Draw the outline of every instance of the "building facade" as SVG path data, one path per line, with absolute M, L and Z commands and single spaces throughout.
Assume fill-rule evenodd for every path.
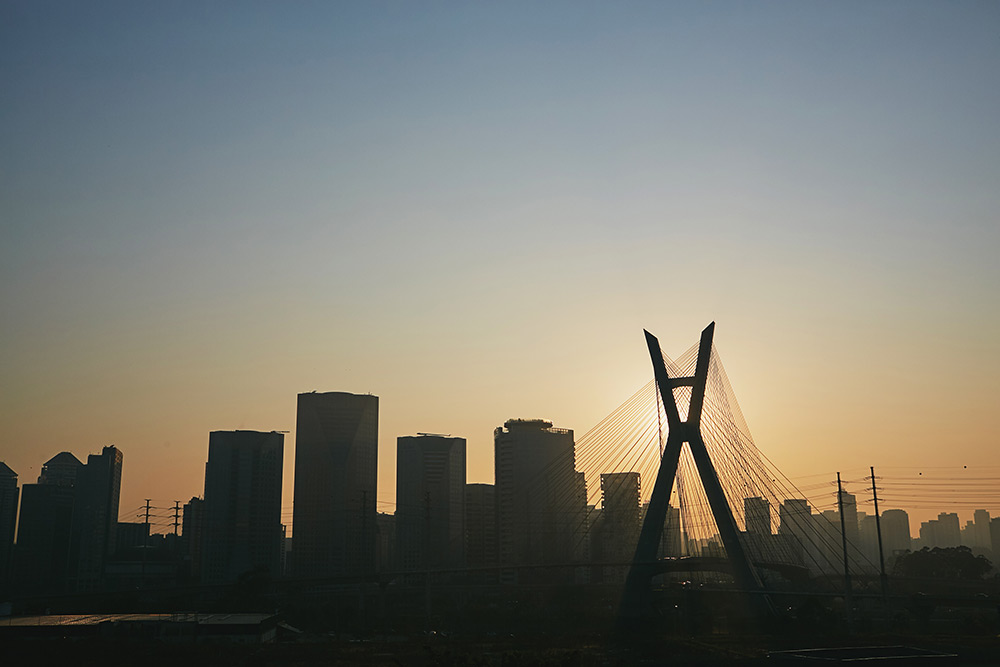
M 551 422 L 535 419 L 531 420 L 511 419 L 494 431 L 498 546 L 499 565 L 508 567 L 549 565 L 561 567 L 548 572 L 540 569 L 505 572 L 504 581 L 537 579 L 547 581 L 575 577 L 566 564 L 583 561 L 587 526 L 586 486 L 582 474 L 575 471 L 575 444 L 572 430 L 554 428 Z
M 44 464 L 36 484 L 25 484 L 22 488 L 14 563 L 14 590 L 23 595 L 61 594 L 69 591 L 70 555 L 76 477 L 83 464 L 70 452 L 61 452 Z
M 9 592 L 19 497 L 18 475 L 4 463 L 0 461 L 0 599 L 4 599 Z
M 378 396 L 340 392 L 313 393 L 298 394 L 295 463 L 295 476 L 292 542 L 292 573 L 298 577 L 338 577 L 373 573 L 376 565 L 376 502 L 377 478 Z
M 210 432 L 205 482 L 204 511 L 205 528 L 202 538 L 202 581 L 212 583 L 235 581 L 243 574 L 253 571 L 267 573 L 274 578 L 281 575 L 283 533 L 281 521 L 281 498 L 284 437 L 282 433 L 238 430 Z
M 466 485 L 465 496 L 466 563 L 470 567 L 489 567 L 497 564 L 496 502 L 495 493 L 495 486 L 491 484 L 475 483 Z
M 397 438 L 396 515 L 396 552 L 400 567 L 405 570 L 463 566 L 465 561 L 465 527 L 466 442 L 464 438 L 424 434 L 416 436 L 404 436 Z
M 75 562 L 74 589 L 81 592 L 99 590 L 102 583 L 105 564 L 116 548 L 120 493 L 123 465 L 123 453 L 114 446 L 105 446 L 100 454 L 90 454 L 86 464 L 78 470 L 75 485 L 76 489 L 74 502 L 72 550 Z

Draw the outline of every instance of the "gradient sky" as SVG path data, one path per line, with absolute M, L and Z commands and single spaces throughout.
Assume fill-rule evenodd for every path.
M 545 417 L 581 435 L 652 377 L 641 329 L 652 330 L 673 357 L 688 349 L 708 321 L 717 321 L 716 342 L 758 446 L 790 477 L 878 467 L 959 467 L 1000 475 L 1000 8 L 997 2 L 622 2 L 466 3 L 30 2 L 0 4 L 0 455 L 28 484 L 55 453 L 69 449 L 81 458 L 112 442 L 124 451 L 123 514 L 149 497 L 162 504 L 202 493 L 209 430 L 287 428 L 285 501 L 290 511 L 296 393 L 310 390 L 372 392 L 381 398 L 379 499 L 394 498 L 395 437 L 420 432 L 452 433 L 469 439 L 469 481 L 492 481 L 492 429 L 510 417 Z

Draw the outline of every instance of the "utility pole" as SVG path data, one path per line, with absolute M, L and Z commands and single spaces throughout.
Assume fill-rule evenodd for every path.
M 845 518 L 843 504 L 843 492 L 840 472 L 837 472 L 838 494 L 838 510 L 840 518 L 842 541 L 845 590 L 845 601 L 846 617 L 849 633 L 852 628 L 852 589 L 849 569 Z
M 871 472 L 872 490 L 878 541 L 880 572 L 880 581 L 884 605 L 888 616 L 887 597 L 887 576 L 885 567 L 882 532 L 880 525 L 880 518 L 876 486 L 876 480 L 873 465 L 869 468 Z
M 150 515 L 150 499 L 145 499 L 145 518 L 144 523 L 145 527 L 144 534 L 144 540 L 142 556 L 142 582 L 145 586 L 146 574 L 146 566 L 150 529 L 150 525 L 149 521 Z
M 180 552 L 179 543 L 179 537 L 178 530 L 180 522 L 180 501 L 176 500 L 173 510 L 173 529 L 174 539 L 172 548 L 175 558 L 177 558 Z

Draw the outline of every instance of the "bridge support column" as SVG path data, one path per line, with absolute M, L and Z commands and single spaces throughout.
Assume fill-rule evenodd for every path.
M 624 625 L 639 619 L 650 611 L 650 581 L 656 570 L 657 553 L 664 527 L 669 500 L 674 485 L 682 444 L 688 443 L 728 558 L 731 563 L 736 586 L 753 597 L 753 607 L 768 614 L 771 606 L 764 596 L 761 580 L 753 568 L 739 539 L 737 525 L 702 437 L 700 424 L 710 363 L 714 332 L 714 321 L 702 332 L 694 377 L 669 378 L 658 339 L 647 331 L 644 332 L 653 367 L 656 384 L 667 416 L 668 434 L 650 501 L 642 527 L 631 567 L 626 580 L 620 611 L 620 621 Z M 686 421 L 680 419 L 673 388 L 691 386 L 691 398 Z

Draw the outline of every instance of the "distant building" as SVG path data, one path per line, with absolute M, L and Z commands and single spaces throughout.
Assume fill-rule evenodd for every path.
M 0 600 L 5 599 L 8 592 L 11 572 L 19 496 L 18 475 L 4 463 L 0 461 Z
M 744 508 L 746 532 L 761 536 L 768 536 L 772 534 L 771 525 L 770 504 L 768 500 L 760 497 L 749 497 L 744 499 Z
M 448 567 L 464 566 L 465 536 L 464 524 L 465 518 L 466 444 L 465 438 L 434 435 L 418 435 L 397 437 L 396 514 L 396 552 L 401 568 L 405 570 Z
M 990 524 L 991 519 L 990 514 L 987 510 L 981 509 L 974 510 L 973 541 L 972 546 L 980 550 L 980 552 L 988 550 L 992 551 Z
M 292 570 L 296 577 L 331 577 L 373 573 L 375 568 L 378 415 L 379 403 L 377 396 L 339 392 L 317 393 L 298 394 L 295 464 Z
M 283 544 L 281 517 L 281 501 L 283 450 L 283 434 L 278 432 L 238 431 L 215 431 L 210 433 L 208 460 L 206 467 L 204 506 L 205 530 L 203 535 L 202 582 L 234 582 L 240 575 L 252 571 L 265 571 L 273 577 L 280 576 Z
M 378 572 L 387 572 L 393 570 L 396 566 L 396 550 L 395 546 L 396 540 L 396 516 L 392 514 L 379 512 L 376 516 L 376 567 Z
M 198 497 L 193 497 L 183 506 L 181 548 L 183 558 L 187 566 L 187 576 L 196 581 L 200 580 L 202 568 L 204 534 L 205 530 L 205 515 L 204 500 Z
M 14 589 L 22 595 L 36 595 L 68 593 L 70 558 L 70 552 L 76 477 L 83 464 L 69 452 L 62 452 L 44 464 L 37 484 L 25 484 L 22 488 L 14 561 Z
M 627 574 L 636 549 L 640 527 L 640 476 L 638 472 L 620 472 L 600 474 L 602 504 L 599 526 L 595 527 L 596 539 L 599 544 L 599 561 L 607 564 L 602 569 L 602 579 L 606 582 L 623 583 Z
M 75 591 L 92 591 L 100 589 L 106 560 L 115 552 L 123 462 L 123 453 L 114 446 L 105 446 L 100 454 L 89 454 L 87 464 L 78 469 L 75 485 L 76 489 L 73 514 L 73 541 L 72 550 L 75 557 Z
M 509 570 L 504 580 L 535 580 L 550 582 L 574 578 L 574 572 L 565 566 L 570 563 L 583 561 L 587 519 L 586 488 L 582 473 L 576 473 L 573 430 L 554 428 L 549 421 L 512 419 L 494 430 L 498 544 L 500 566 L 545 565 L 560 565 L 556 570 Z
M 473 483 L 465 486 L 465 497 L 466 561 L 469 568 L 497 565 L 496 507 L 495 488 L 493 484 Z
M 788 558 L 794 564 L 809 566 L 811 570 L 816 571 L 816 559 L 815 524 L 810 506 L 806 499 L 785 499 L 779 507 L 779 514 L 778 535 L 783 536 L 790 551 Z
M 43 464 L 37 483 L 39 484 L 65 486 L 74 486 L 80 470 L 84 464 L 77 459 L 72 453 L 65 451 L 58 454 Z
M 932 548 L 936 547 L 941 548 L 956 547 L 961 545 L 961 532 L 959 520 L 957 513 L 940 513 L 938 518 L 922 523 L 920 529 L 920 539 L 923 546 Z
M 991 546 L 992 552 L 994 557 L 993 562 L 995 569 L 1000 569 L 1000 517 L 993 517 L 990 522 Z
M 148 545 L 150 533 L 150 525 L 144 522 L 118 522 L 116 528 L 116 548 L 117 552 L 122 554 L 142 549 Z
M 889 557 L 898 555 L 911 549 L 911 537 L 908 513 L 900 508 L 881 511 L 881 525 L 883 540 L 883 550 L 887 560 L 887 568 Z
M 841 494 L 841 503 L 843 507 L 844 517 L 843 523 L 848 542 L 857 550 L 859 543 L 859 528 L 857 504 L 856 497 L 846 491 Z M 837 519 L 839 523 L 839 513 Z

